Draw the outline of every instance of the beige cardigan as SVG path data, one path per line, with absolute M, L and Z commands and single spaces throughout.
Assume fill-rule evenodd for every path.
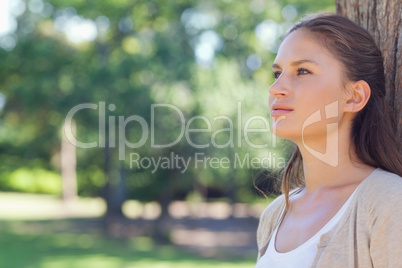
M 337 225 L 330 231 L 322 235 L 317 246 L 317 252 L 312 267 L 337 267 L 341 268 L 358 267 L 364 268 L 373 267 L 377 268 L 388 267 L 402 267 L 402 178 L 395 174 L 376 168 L 360 185 L 347 209 Z M 284 195 L 281 195 L 270 204 L 261 215 L 257 232 L 258 254 L 258 259 L 264 254 L 273 231 L 278 221 L 285 203 Z

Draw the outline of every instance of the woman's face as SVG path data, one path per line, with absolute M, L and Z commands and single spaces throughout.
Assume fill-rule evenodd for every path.
M 306 30 L 300 29 L 292 33 L 282 42 L 272 68 L 275 78 L 275 82 L 269 87 L 269 105 L 271 114 L 272 128 L 274 134 L 282 138 L 289 139 L 296 142 L 301 140 L 303 132 L 303 140 L 315 140 L 326 137 L 327 133 L 327 125 L 331 123 L 337 123 L 342 124 L 343 113 L 342 112 L 344 102 L 346 102 L 346 91 L 343 86 L 342 79 L 342 67 L 340 62 L 325 48 L 314 39 L 311 33 Z

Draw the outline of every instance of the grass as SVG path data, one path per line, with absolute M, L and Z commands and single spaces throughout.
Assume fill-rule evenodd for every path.
M 128 236 L 124 239 L 114 239 L 106 237 L 102 232 L 98 220 L 104 211 L 104 204 L 98 199 L 80 199 L 71 207 L 65 207 L 57 197 L 52 196 L 9 193 L 2 192 L 0 196 L 0 268 L 171 268 L 204 268 L 208 267 L 225 268 L 238 268 L 255 267 L 255 256 L 244 254 L 237 256 L 232 252 L 221 251 L 208 255 L 213 257 L 206 257 L 172 245 L 161 246 L 154 244 L 150 238 L 143 236 Z
M 12 230 L 14 228 L 6 227 L 0 231 L 1 242 L 0 243 L 0 267 L 9 268 L 107 268 L 198 268 L 211 267 L 230 268 L 228 267 L 238 268 L 253 267 L 255 263 L 254 257 L 246 258 L 230 258 L 227 256 L 217 257 L 214 259 L 210 259 L 181 250 L 173 246 L 160 246 L 154 245 L 150 239 L 146 237 L 139 237 L 122 240 L 109 239 L 97 234 L 51 233 L 50 234 L 44 233 L 36 234 L 31 231 L 24 233 L 19 233 Z M 56 220 L 53 224 L 57 224 Z

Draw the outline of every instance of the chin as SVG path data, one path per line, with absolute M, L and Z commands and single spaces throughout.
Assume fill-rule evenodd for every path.
M 284 139 L 293 140 L 300 140 L 302 135 L 300 134 L 302 133 L 301 128 L 295 128 L 295 126 L 289 126 L 289 124 L 283 124 L 285 122 L 282 122 L 282 124 L 273 124 L 271 126 L 271 130 L 274 135 L 278 137 Z
M 301 133 L 296 133 L 295 131 L 291 131 L 282 129 L 277 128 L 279 129 L 273 129 L 273 135 L 280 138 L 294 141 L 301 140 Z

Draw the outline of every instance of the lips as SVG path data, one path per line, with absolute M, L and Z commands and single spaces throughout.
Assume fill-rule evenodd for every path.
M 293 111 L 293 108 L 290 107 L 282 104 L 273 104 L 271 110 L 271 116 L 279 116 L 287 114 Z

